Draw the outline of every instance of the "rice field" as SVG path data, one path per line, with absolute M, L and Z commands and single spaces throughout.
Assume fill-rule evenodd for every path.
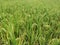
M 0 0 L 0 45 L 60 45 L 60 0 Z

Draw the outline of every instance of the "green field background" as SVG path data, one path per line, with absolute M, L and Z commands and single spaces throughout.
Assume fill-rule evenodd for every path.
M 0 45 L 60 45 L 60 0 L 0 0 Z

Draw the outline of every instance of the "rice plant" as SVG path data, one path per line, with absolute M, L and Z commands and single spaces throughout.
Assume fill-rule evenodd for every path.
M 0 45 L 60 45 L 60 0 L 0 0 Z

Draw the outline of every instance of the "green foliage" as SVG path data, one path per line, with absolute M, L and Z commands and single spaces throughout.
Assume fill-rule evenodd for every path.
M 58 0 L 59 1 L 55 0 L 0 0 L 0 45 L 60 45 L 60 1 Z

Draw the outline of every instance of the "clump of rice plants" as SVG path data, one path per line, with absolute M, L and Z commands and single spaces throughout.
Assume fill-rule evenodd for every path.
M 55 0 L 0 0 L 0 45 L 60 45 L 60 1 L 58 0 L 59 1 Z

